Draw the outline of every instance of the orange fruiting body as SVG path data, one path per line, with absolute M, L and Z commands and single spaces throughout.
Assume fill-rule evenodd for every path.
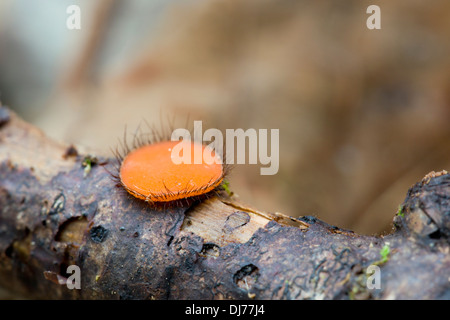
M 136 197 L 151 202 L 168 202 L 203 195 L 217 188 L 222 182 L 224 175 L 224 169 L 221 161 L 204 161 L 208 157 L 219 157 L 207 146 L 197 142 L 184 141 L 165 141 L 142 146 L 128 153 L 124 158 L 121 164 L 119 172 L 119 177 L 121 185 L 131 194 Z M 191 149 L 191 159 L 190 163 L 183 163 L 177 164 L 173 160 L 172 150 L 178 143 L 187 144 L 183 146 Z M 194 164 L 194 155 L 199 152 L 203 155 L 201 164 Z

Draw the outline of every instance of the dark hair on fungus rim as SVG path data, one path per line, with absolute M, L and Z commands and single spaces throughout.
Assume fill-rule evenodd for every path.
M 196 170 L 204 170 L 196 164 L 183 164 L 187 170 L 176 169 L 179 170 L 174 177 L 174 172 L 170 172 L 176 165 L 169 160 L 164 162 L 165 171 L 154 170 L 150 170 L 141 172 L 134 170 L 133 181 L 144 181 L 143 184 L 154 183 L 160 184 L 156 190 L 145 189 L 123 180 L 131 179 L 127 176 L 124 179 L 124 175 L 130 174 L 123 167 L 125 161 L 125 167 L 136 158 L 140 159 L 136 154 L 143 154 L 157 157 L 164 147 L 166 148 L 179 143 L 179 141 L 171 141 L 170 138 L 173 131 L 173 124 L 170 123 L 159 130 L 145 122 L 147 126 L 147 132 L 142 131 L 140 124 L 132 136 L 131 142 L 128 142 L 128 136 L 126 128 L 124 132 L 123 139 L 113 152 L 115 156 L 116 160 L 113 166 L 113 171 L 108 171 L 118 187 L 120 187 L 129 194 L 148 203 L 152 208 L 161 209 L 190 206 L 194 203 L 215 196 L 223 195 L 223 190 L 222 183 L 231 170 L 231 166 L 226 163 L 225 148 L 219 150 L 219 153 L 214 152 L 204 143 L 190 142 L 190 148 L 202 148 L 202 151 L 209 149 L 211 153 L 221 159 L 219 175 L 216 167 L 216 175 L 206 180 L 201 181 L 200 176 L 204 176 L 206 172 L 200 172 L 197 177 Z M 144 178 L 148 175 L 159 175 L 159 180 L 153 182 L 149 179 Z M 172 182 L 172 186 L 166 184 L 164 174 L 168 174 L 168 179 Z M 176 179 L 178 189 L 173 187 L 174 178 Z M 145 166 L 150 164 L 138 160 L 141 164 Z M 127 158 L 131 154 L 131 161 Z M 222 151 L 223 157 L 220 156 L 220 151 Z M 142 174 L 143 177 L 135 177 Z M 191 133 L 193 129 L 188 129 Z M 152 154 L 148 152 L 158 152 Z M 172 151 L 169 147 L 168 151 Z M 186 172 L 187 176 L 183 176 Z M 183 185 L 179 181 L 183 181 Z

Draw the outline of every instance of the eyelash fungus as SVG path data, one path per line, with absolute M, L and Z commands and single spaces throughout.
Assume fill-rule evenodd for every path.
M 162 133 L 153 128 L 148 134 L 141 133 L 139 128 L 133 136 L 132 145 L 127 144 L 127 134 L 125 130 L 123 141 L 115 151 L 117 161 L 114 173 L 111 173 L 118 186 L 123 187 L 128 193 L 137 198 L 145 201 L 150 205 L 156 207 L 178 207 L 190 204 L 198 200 L 217 194 L 222 188 L 223 181 L 230 168 L 224 161 L 214 162 L 205 162 L 206 156 L 202 156 L 202 164 L 194 164 L 194 154 L 197 152 L 221 159 L 209 146 L 201 143 L 187 140 L 179 141 L 171 141 L 169 133 Z M 191 163 L 175 164 L 172 159 L 172 149 L 180 143 L 185 148 L 191 148 Z

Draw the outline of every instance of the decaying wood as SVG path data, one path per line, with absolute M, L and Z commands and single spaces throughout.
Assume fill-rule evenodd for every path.
M 111 159 L 100 159 L 88 172 L 82 165 L 86 155 L 78 154 L 75 148 L 60 145 L 47 139 L 39 130 L 24 122 L 7 109 L 0 107 L 0 285 L 24 297 L 35 298 L 136 299 L 423 299 L 450 298 L 450 257 L 449 250 L 450 228 L 450 176 L 444 172 L 429 175 L 410 189 L 402 208 L 394 219 L 394 232 L 384 236 L 364 236 L 329 225 L 313 217 L 291 218 L 278 213 L 268 213 L 249 208 L 224 195 L 214 197 L 185 207 L 154 210 L 143 202 L 129 196 L 113 182 L 106 169 L 111 169 Z M 81 290 L 66 287 L 68 265 L 77 265 L 81 271 Z M 370 275 L 366 272 L 370 264 L 380 267 L 381 289 L 369 289 L 366 285 Z M 389 253 L 382 258 L 380 251 L 389 247 Z

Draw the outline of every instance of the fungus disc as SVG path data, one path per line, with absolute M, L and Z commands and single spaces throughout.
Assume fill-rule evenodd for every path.
M 214 150 L 202 144 L 188 141 L 167 141 L 143 146 L 127 154 L 122 163 L 120 169 L 120 182 L 130 194 L 138 198 L 153 202 L 167 202 L 201 195 L 210 192 L 221 184 L 224 174 L 223 166 L 219 156 L 215 154 Z M 177 144 L 182 144 L 183 150 L 191 149 L 191 161 L 185 161 L 189 163 L 176 164 L 173 160 L 172 150 Z M 201 164 L 194 164 L 194 155 L 199 153 L 203 154 Z

